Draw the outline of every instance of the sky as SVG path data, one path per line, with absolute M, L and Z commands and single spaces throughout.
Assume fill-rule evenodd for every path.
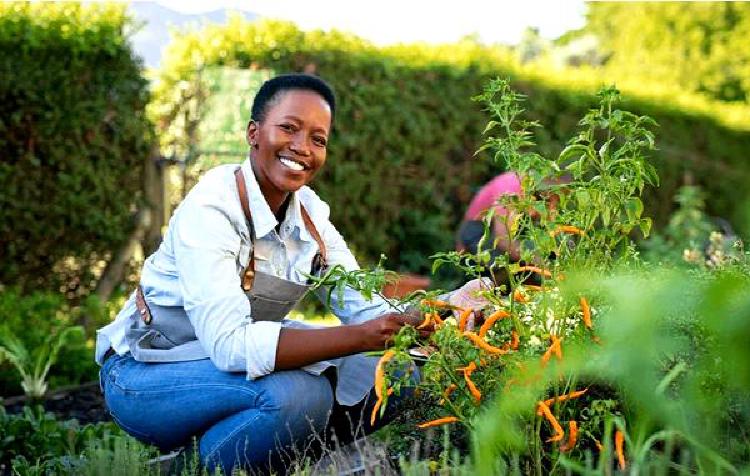
M 382 0 L 367 2 L 351 0 L 159 0 L 157 3 L 183 13 L 201 13 L 222 8 L 239 9 L 255 13 L 265 17 L 290 20 L 303 30 L 314 29 L 329 30 L 333 28 L 355 34 L 379 45 L 422 41 L 430 43 L 447 43 L 454 42 L 467 35 L 477 35 L 480 41 L 487 44 L 497 43 L 514 44 L 520 40 L 522 32 L 529 26 L 538 28 L 543 38 L 554 39 L 567 31 L 584 26 L 585 4 L 582 0 Z

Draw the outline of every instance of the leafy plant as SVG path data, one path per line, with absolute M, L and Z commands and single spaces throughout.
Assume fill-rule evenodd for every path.
M 689 435 L 687 428 L 671 427 L 646 415 L 658 415 L 659 405 L 643 412 L 644 396 L 633 398 L 635 381 L 609 368 L 618 362 L 606 340 L 616 338 L 597 329 L 610 309 L 612 298 L 595 285 L 571 287 L 566 276 L 584 268 L 589 275 L 640 264 L 630 234 L 636 227 L 648 234 L 651 222 L 642 215 L 643 206 L 639 198 L 645 186 L 658 181 L 644 154 L 655 146 L 650 120 L 615 108 L 619 96 L 613 87 L 601 91 L 599 107 L 591 110 L 580 123 L 581 130 L 556 159 L 550 160 L 530 150 L 533 145 L 531 129 L 539 124 L 520 120 L 522 97 L 510 89 L 506 80 L 491 81 L 481 98 L 495 117 L 485 131 L 492 134 L 483 149 L 493 151 L 495 159 L 520 175 L 525 194 L 519 197 L 502 197 L 498 202 L 509 211 L 506 218 L 508 240 L 523 243 L 522 257 L 528 264 L 513 264 L 507 255 L 492 259 L 481 242 L 477 254 L 448 252 L 436 255 L 436 267 L 453 263 L 473 278 L 499 268 L 508 272 L 509 287 L 499 287 L 486 280 L 475 292 L 475 299 L 484 302 L 480 313 L 435 302 L 426 303 L 426 322 L 431 320 L 438 328 L 426 344 L 432 351 L 424 364 L 421 390 L 430 400 L 438 402 L 434 419 L 424 427 L 455 422 L 473 428 L 474 456 L 478 471 L 492 472 L 499 455 L 518 459 L 536 474 L 556 472 L 561 466 L 575 469 L 587 452 L 600 452 L 599 470 L 615 460 L 622 470 L 628 465 L 624 453 L 653 456 L 649 445 L 660 438 L 689 445 L 694 452 L 688 467 L 706 457 L 725 470 L 733 465 Z M 655 380 L 659 370 L 667 374 L 650 387 L 642 377 L 637 388 L 645 391 L 668 387 L 684 368 L 674 364 L 653 369 Z M 404 331 L 413 339 L 402 339 L 385 367 L 392 370 L 411 358 L 407 348 L 418 344 L 415 333 Z M 661 353 L 674 348 L 673 342 L 637 355 L 638 368 L 655 367 Z M 557 207 L 536 199 L 534 191 L 551 193 L 560 198 Z M 381 393 L 387 396 L 386 388 L 399 386 L 395 373 L 384 380 Z M 527 285 L 524 280 L 533 273 L 541 278 L 541 286 Z M 493 417 L 485 418 L 484 401 L 501 402 L 492 406 Z M 566 171 L 572 176 L 569 180 L 557 180 Z M 651 459 L 636 462 L 651 467 Z
M 101 305 L 92 297 L 87 298 L 82 307 L 73 307 L 67 304 L 61 293 L 37 292 L 25 295 L 15 288 L 4 288 L 0 294 L 0 314 L 3 318 L 2 326 L 4 334 L 14 337 L 30 355 L 29 359 L 36 359 L 36 351 L 43 352 L 49 351 L 50 340 L 52 336 L 58 335 L 68 328 L 74 327 L 86 316 L 92 328 L 102 325 L 110 319 L 109 304 Z M 83 332 L 73 331 L 65 337 L 66 343 L 59 351 L 55 366 L 55 371 L 48 374 L 49 388 L 95 380 L 99 366 L 93 360 L 93 341 L 87 339 Z M 18 394 L 25 390 L 21 387 L 16 368 L 6 358 L 0 365 L 0 393 L 4 395 Z M 29 373 L 35 364 L 27 363 L 26 368 Z
M 59 421 L 51 413 L 45 413 L 41 406 L 30 407 L 26 406 L 20 414 L 7 414 L 4 407 L 0 408 L 0 466 L 13 467 L 17 474 L 50 474 L 46 471 L 32 472 L 20 469 L 35 466 L 39 468 L 57 465 L 61 462 L 75 460 L 90 444 L 110 446 L 112 438 L 117 436 L 129 438 L 113 422 L 80 426 L 76 420 Z
M 0 360 L 5 359 L 11 363 L 21 376 L 21 384 L 26 395 L 32 398 L 42 398 L 47 390 L 47 377 L 51 367 L 56 361 L 61 350 L 72 336 L 76 335 L 83 336 L 83 328 L 79 326 L 65 328 L 49 336 L 41 346 L 29 349 L 24 342 L 5 326 L 0 328 Z

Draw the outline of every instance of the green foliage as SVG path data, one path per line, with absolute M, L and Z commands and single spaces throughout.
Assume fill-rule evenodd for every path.
M 83 328 L 79 326 L 68 327 L 48 336 L 40 347 L 29 348 L 11 331 L 3 325 L 0 329 L 0 362 L 6 360 L 11 363 L 21 376 L 21 385 L 26 395 L 32 398 L 40 398 L 44 396 L 47 390 L 47 376 L 52 365 L 56 362 L 60 352 L 72 335 L 83 336 Z
M 603 76 L 588 72 L 561 76 L 555 70 L 515 65 L 513 54 L 505 49 L 483 46 L 469 39 L 448 46 L 405 45 L 380 49 L 354 36 L 336 32 L 303 32 L 290 23 L 266 20 L 249 23 L 238 17 L 225 26 L 211 26 L 177 35 L 168 48 L 149 109 L 161 131 L 167 131 L 161 146 L 168 153 L 193 156 L 202 138 L 195 135 L 212 88 L 213 67 L 246 69 L 264 72 L 308 71 L 321 75 L 335 87 L 340 101 L 335 129 L 329 148 L 328 164 L 312 185 L 332 206 L 332 219 L 363 261 L 376 262 L 381 253 L 388 255 L 394 269 L 426 273 L 430 268 L 425 256 L 454 247 L 454 232 L 474 191 L 497 172 L 485 161 L 470 159 L 481 144 L 481 132 L 487 120 L 477 104 L 469 100 L 495 75 L 510 75 L 512 87 L 530 98 L 524 105 L 527 121 L 544 123 L 547 127 L 536 132 L 534 152 L 546 157 L 558 155 L 593 101 Z M 750 146 L 748 111 L 690 99 L 685 101 L 672 89 L 655 96 L 650 89 L 621 88 L 629 98 L 621 106 L 639 116 L 648 115 L 660 124 L 661 147 L 653 153 L 653 163 L 661 178 L 662 188 L 645 192 L 643 213 L 653 216 L 657 226 L 664 226 L 671 211 L 671 198 L 687 173 L 711 195 L 710 213 L 735 220 L 741 212 L 736 195 L 750 178 L 744 158 Z M 213 156 L 190 170 L 196 175 L 218 161 Z M 233 129 L 236 143 L 244 144 L 244 121 Z M 627 77 L 606 76 L 606 83 L 625 81 Z
M 57 361 L 49 378 L 49 383 L 52 388 L 57 386 L 75 384 L 96 379 L 98 367 L 93 360 L 93 341 L 88 341 L 81 330 L 72 330 L 83 312 L 87 314 L 93 325 L 98 325 L 109 319 L 108 314 L 100 306 L 91 304 L 80 308 L 71 308 L 60 294 L 39 292 L 24 296 L 16 289 L 4 289 L 0 294 L 0 315 L 2 319 L 3 334 L 15 342 L 13 354 L 21 359 L 14 365 L 7 361 L 0 363 L 0 395 L 13 395 L 27 390 L 22 388 L 15 365 L 21 365 L 30 378 L 44 377 L 46 363 L 50 358 Z M 51 345 L 63 336 L 66 342 L 55 359 Z
M 37 289 L 61 291 L 73 299 L 87 294 L 94 285 L 90 269 L 100 264 L 128 235 L 143 176 L 143 165 L 150 152 L 151 129 L 143 111 L 147 100 L 146 81 L 141 77 L 140 66 L 126 40 L 125 29 L 130 26 L 122 5 L 108 4 L 81 5 L 74 3 L 4 2 L 0 5 L 0 182 L 0 252 L 4 263 L 0 272 L 0 284 L 19 286 L 26 291 Z
M 750 32 L 750 4 L 743 2 L 597 2 L 589 5 L 585 30 L 596 34 L 609 56 L 606 68 L 614 74 L 626 73 L 631 76 L 654 80 L 706 94 L 723 101 L 747 101 L 750 97 L 750 54 L 747 43 Z
M 0 406 L 0 465 L 13 469 L 15 474 L 23 475 L 36 474 L 83 474 L 69 470 L 74 466 L 78 456 L 93 445 L 109 448 L 116 444 L 116 440 L 124 438 L 131 439 L 130 447 L 137 446 L 140 451 L 132 454 L 143 456 L 143 446 L 128 437 L 112 423 L 104 423 L 80 426 L 76 420 L 59 421 L 51 414 L 45 413 L 41 407 L 24 407 L 23 412 L 19 414 L 8 414 Z
M 380 295 L 385 285 L 393 282 L 398 278 L 395 272 L 386 270 L 383 265 L 386 256 L 381 256 L 380 260 L 376 266 L 370 268 L 348 271 L 341 265 L 330 267 L 321 277 L 308 276 L 312 285 L 309 292 L 313 292 L 319 289 L 327 291 L 326 305 L 331 308 L 331 299 L 335 293 L 339 302 L 343 303 L 345 290 L 349 288 L 361 293 L 367 300 L 371 300 L 376 293 Z
M 581 341 L 566 345 L 564 360 L 533 385 L 505 393 L 481 414 L 475 440 L 474 457 L 479 468 L 493 463 L 499 458 L 508 458 L 526 450 L 522 436 L 526 428 L 519 417 L 536 403 L 540 389 L 558 384 L 561 375 L 573 375 L 580 382 L 607 382 L 617 389 L 616 395 L 627 411 L 618 417 L 605 411 L 604 437 L 598 439 L 606 446 L 597 459 L 590 459 L 595 447 L 579 433 L 580 454 L 553 453 L 552 458 L 560 458 L 560 465 L 576 473 L 605 474 L 613 459 L 612 433 L 618 428 L 626 433 L 625 447 L 629 471 L 648 474 L 668 468 L 681 474 L 734 474 L 747 466 L 750 435 L 747 431 L 750 414 L 748 403 L 748 349 L 741 342 L 748 338 L 748 274 L 737 267 L 721 271 L 678 272 L 662 269 L 635 272 L 623 269 L 612 275 L 586 273 L 570 276 L 564 291 L 573 295 L 596 292 L 610 305 L 598 319 L 602 345 L 597 346 Z M 510 367 L 512 378 L 524 378 L 524 373 Z
M 616 108 L 617 92 L 611 88 L 602 89 L 599 108 L 591 109 L 580 123 L 580 131 L 556 160 L 531 152 L 533 141 L 528 129 L 539 125 L 521 119 L 521 96 L 510 89 L 506 80 L 491 81 L 481 97 L 492 112 L 486 149 L 521 173 L 525 191 L 536 192 L 567 165 L 573 180 L 553 187 L 561 202 L 555 210 L 529 197 L 511 197 L 498 200 L 522 226 L 508 224 L 512 239 L 531 243 L 523 257 L 548 269 L 509 264 L 507 256 L 490 263 L 484 255 L 440 254 L 438 260 L 458 266 L 472 277 L 489 267 L 508 267 L 510 289 L 494 286 L 489 281 L 475 287 L 469 299 L 483 311 L 485 322 L 476 334 L 470 332 L 466 311 L 460 310 L 461 321 L 445 316 L 428 342 L 420 342 L 411 328 L 398 335 L 393 361 L 402 363 L 410 358 L 409 346 L 420 345 L 429 350 L 419 386 L 435 417 L 456 416 L 458 423 L 472 430 L 472 463 L 477 473 L 488 474 L 520 467 L 523 474 L 610 474 L 613 464 L 637 473 L 663 473 L 669 469 L 682 474 L 735 474 L 747 464 L 750 435 L 745 429 L 750 421 L 747 380 L 747 349 L 738 343 L 747 338 L 749 303 L 746 290 L 750 280 L 746 255 L 722 262 L 720 266 L 696 268 L 691 274 L 655 269 L 644 270 L 628 234 L 633 227 L 643 225 L 642 207 L 631 205 L 648 185 L 658 181 L 644 154 L 655 146 L 650 119 Z M 566 238 L 559 244 L 553 231 L 569 223 L 576 225 L 575 242 Z M 541 288 L 523 284 L 521 269 L 543 276 Z M 386 386 L 398 386 L 398 376 L 388 376 Z M 532 209 L 540 218 L 527 219 Z M 619 451 L 618 438 L 625 442 Z

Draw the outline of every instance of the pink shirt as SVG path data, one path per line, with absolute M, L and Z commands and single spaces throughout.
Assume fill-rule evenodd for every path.
M 484 212 L 494 206 L 498 215 L 504 215 L 507 211 L 502 207 L 494 205 L 500 196 L 508 194 L 520 195 L 522 191 L 519 177 L 513 172 L 507 172 L 497 176 L 481 188 L 474 196 L 464 216 L 464 220 L 481 220 Z

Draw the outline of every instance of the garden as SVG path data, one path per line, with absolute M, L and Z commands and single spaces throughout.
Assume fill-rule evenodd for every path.
M 356 272 L 333 266 L 313 283 L 332 295 L 350 287 L 372 297 L 411 273 L 429 278 L 429 287 L 391 298 L 395 309 L 417 310 L 423 322 L 403 328 L 380 358 L 375 377 L 378 404 L 367 418 L 376 422 L 410 384 L 410 368 L 422 376 L 396 421 L 352 447 L 331 449 L 325 466 L 301 452 L 290 457 L 289 474 L 597 474 L 748 474 L 750 466 L 750 254 L 744 247 L 749 228 L 746 151 L 750 150 L 750 86 L 726 73 L 741 60 L 725 63 L 726 83 L 697 67 L 706 81 L 680 87 L 666 79 L 624 73 L 634 66 L 614 50 L 609 69 L 588 67 L 555 72 L 543 60 L 521 64 L 512 52 L 467 41 L 446 48 L 417 45 L 379 48 L 340 32 L 303 32 L 285 21 L 233 21 L 175 34 L 161 70 L 144 72 L 125 39 L 131 20 L 117 4 L 0 4 L 0 118 L 0 239 L 3 261 L 0 273 L 0 475 L 164 474 L 168 458 L 119 429 L 103 406 L 93 354 L 96 329 L 111 321 L 134 286 L 144 257 L 153 251 L 172 210 L 204 171 L 216 164 L 241 161 L 246 97 L 237 111 L 225 112 L 227 100 L 278 71 L 308 71 L 330 80 L 341 100 L 327 165 L 312 185 L 329 203 L 348 203 L 331 215 L 364 266 Z M 508 242 L 519 243 L 520 260 L 494 251 L 489 212 L 476 252 L 454 251 L 454 231 L 472 193 L 489 178 L 508 169 L 518 173 L 524 194 L 501 196 Z M 735 16 L 703 41 L 726 45 L 735 27 L 750 25 L 750 10 L 742 2 L 736 6 L 696 6 L 675 27 Z M 626 6 L 591 6 L 590 29 L 609 32 L 614 18 L 627 28 Z M 331 309 L 310 299 L 294 317 L 330 321 Z M 672 22 L 678 13 L 668 5 L 646 16 Z M 445 293 L 472 282 L 458 302 Z M 181 474 L 206 474 L 192 460 Z M 640 23 L 644 36 L 661 30 Z

